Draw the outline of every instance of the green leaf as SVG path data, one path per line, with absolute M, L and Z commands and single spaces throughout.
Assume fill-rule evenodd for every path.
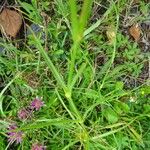
M 1 136 L 0 137 L 0 146 L 1 150 L 5 150 L 6 147 L 4 143 L 5 143 L 5 142 Z
M 150 113 L 150 104 L 144 104 L 144 112 L 146 113 Z
M 123 111 L 127 113 L 131 110 L 130 109 L 129 106 L 125 103 L 120 103 L 120 106 Z
M 150 94 L 150 86 L 147 85 L 147 86 L 142 87 L 140 90 L 140 91 L 142 95 L 146 95 Z
M 90 89 L 86 89 L 85 93 L 87 98 L 89 98 L 96 99 L 100 97 L 99 93 L 97 91 Z
M 104 114 L 105 118 L 109 121 L 108 122 L 112 123 L 116 123 L 117 122 L 119 118 L 116 112 L 111 108 L 108 108 L 104 110 Z
M 120 81 L 118 82 L 116 82 L 115 89 L 115 90 L 119 91 L 123 89 L 124 83 Z

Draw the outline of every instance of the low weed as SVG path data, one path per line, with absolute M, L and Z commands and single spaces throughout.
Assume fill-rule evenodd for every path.
M 12 42 L 8 40 L 0 43 L 5 49 L 0 55 L 0 106 L 1 118 L 0 122 L 1 126 L 0 149 L 4 149 L 29 150 L 38 147 L 49 150 L 79 150 L 83 149 L 88 150 L 122 150 L 126 149 L 133 150 L 146 150 L 150 149 L 150 105 L 149 100 L 150 89 L 148 79 L 140 82 L 137 82 L 144 68 L 144 64 L 148 62 L 148 54 L 141 52 L 139 45 L 128 36 L 123 33 L 120 28 L 121 24 L 122 11 L 126 10 L 127 5 L 131 5 L 130 1 L 123 0 L 119 1 L 107 1 L 106 10 L 101 16 L 100 19 L 92 21 L 91 17 L 94 11 L 94 6 L 100 7 L 102 1 L 94 1 L 90 0 L 78 1 L 73 0 L 65 1 L 60 0 L 48 1 L 49 0 L 40 1 L 32 0 L 31 3 L 19 0 L 18 3 L 22 8 L 22 14 L 34 27 L 27 25 L 28 33 L 20 46 L 18 39 Z M 140 9 L 148 11 L 146 3 L 141 2 Z M 137 84 L 129 83 L 129 79 L 135 79 Z M 20 137 L 22 142 L 15 143 Z M 16 138 L 10 136 L 13 134 Z M 36 34 L 35 27 L 38 31 Z

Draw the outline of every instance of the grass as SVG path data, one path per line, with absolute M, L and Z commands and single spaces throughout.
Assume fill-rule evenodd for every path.
M 39 25 L 42 28 L 38 35 L 29 27 L 31 34 L 27 37 L 26 41 L 22 40 L 23 44 L 19 45 L 19 41 L 8 41 L 0 43 L 6 49 L 5 52 L 0 54 L 0 75 L 1 79 L 0 106 L 1 115 L 0 126 L 1 130 L 0 145 L 1 149 L 29 150 L 34 143 L 38 142 L 46 146 L 48 150 L 74 150 L 78 149 L 93 150 L 121 150 L 125 149 L 134 150 L 148 150 L 150 143 L 150 110 L 149 95 L 150 93 L 149 80 L 144 79 L 139 85 L 128 84 L 128 78 L 138 81 L 143 70 L 144 64 L 148 62 L 148 53 L 144 53 L 138 44 L 122 33 L 122 13 L 125 9 L 127 14 L 129 13 L 129 7 L 132 7 L 130 1 L 123 0 L 119 1 L 107 1 L 105 14 L 101 14 L 101 18 L 93 22 L 91 17 L 94 12 L 94 5 L 99 6 L 103 2 L 88 0 L 81 2 L 73 0 L 65 1 L 59 0 L 38 2 L 33 0 L 31 3 L 23 1 L 19 1 L 25 18 L 30 21 Z M 44 104 L 39 111 L 34 111 L 31 117 L 25 120 L 18 119 L 18 113 L 22 108 L 26 108 L 36 96 L 43 97 Z M 13 132 L 24 132 L 23 141 L 19 144 L 11 144 L 7 142 L 7 127 L 14 122 L 18 125 L 18 129 Z M 148 18 L 147 12 L 149 4 L 142 2 L 139 5 L 141 9 L 145 11 L 144 15 L 135 18 L 136 22 Z M 49 15 L 41 15 L 41 11 Z M 44 31 L 44 39 L 41 38 Z

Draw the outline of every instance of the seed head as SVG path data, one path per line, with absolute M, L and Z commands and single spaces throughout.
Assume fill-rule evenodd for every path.
M 13 131 L 16 130 L 18 127 L 14 124 L 13 124 L 9 126 L 8 129 L 8 134 L 7 132 L 8 138 L 8 143 L 9 141 L 11 145 L 13 143 L 16 142 L 18 144 L 22 142 L 23 138 L 23 132 L 21 131 Z
M 18 118 L 21 120 L 26 120 L 30 115 L 30 111 L 24 108 L 18 111 Z
M 32 146 L 31 150 L 46 150 L 46 146 L 42 146 L 44 145 L 38 143 L 34 143 Z
M 44 102 L 40 99 L 42 98 L 35 98 L 31 103 L 31 108 L 37 110 L 35 111 L 39 110 L 40 110 L 40 109 L 44 104 Z

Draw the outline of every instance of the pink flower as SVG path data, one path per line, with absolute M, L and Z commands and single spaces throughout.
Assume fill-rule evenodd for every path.
M 40 110 L 40 109 L 44 104 L 44 102 L 40 99 L 42 98 L 35 98 L 31 103 L 31 108 L 36 110 Z
M 19 110 L 18 114 L 18 118 L 21 120 L 23 120 L 27 119 L 30 115 L 32 113 L 28 112 L 30 111 L 24 108 L 20 110 Z
M 31 150 L 46 150 L 46 146 L 42 146 L 44 145 L 38 143 L 34 143 L 32 146 Z
M 17 143 L 17 144 L 22 142 L 23 136 L 23 132 L 21 131 L 13 131 L 16 130 L 18 127 L 14 124 L 13 124 L 9 126 L 8 129 L 8 134 L 7 132 L 8 136 L 8 140 L 10 143 L 11 144 L 15 142 Z

